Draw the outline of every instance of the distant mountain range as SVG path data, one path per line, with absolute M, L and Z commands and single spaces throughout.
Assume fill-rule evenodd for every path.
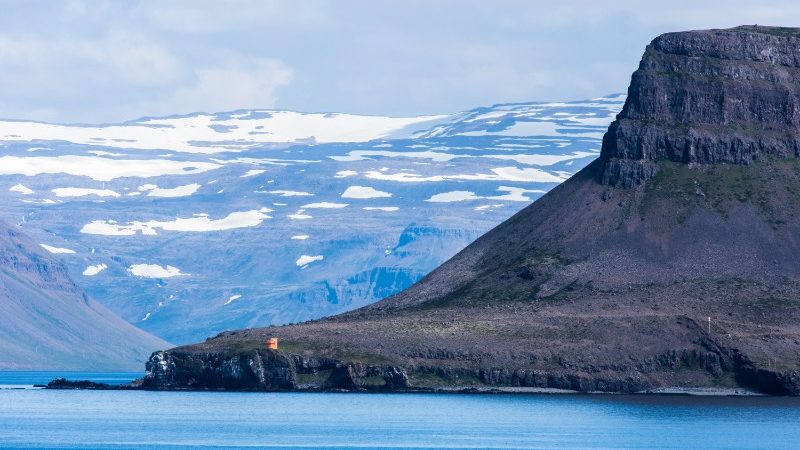
M 625 95 L 614 95 L 585 101 L 494 105 L 456 114 L 402 118 L 260 110 L 147 118 L 119 124 L 93 125 L 63 125 L 11 120 L 0 120 L 0 203 L 8 220 L 12 220 L 46 250 L 63 261 L 70 274 L 87 293 L 131 323 L 174 343 L 190 342 L 230 329 L 297 322 L 357 308 L 405 289 L 481 235 L 597 158 L 603 132 L 622 107 Z

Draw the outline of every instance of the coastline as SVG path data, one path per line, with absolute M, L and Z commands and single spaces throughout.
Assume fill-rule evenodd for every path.
M 136 380 L 132 383 L 124 385 L 112 385 L 84 380 L 74 380 L 56 379 L 45 385 L 33 385 L 34 389 L 63 390 L 101 390 L 177 392 L 245 392 L 282 393 L 324 393 L 369 394 L 506 394 L 537 395 L 581 395 L 604 396 L 677 396 L 712 397 L 777 397 L 742 388 L 674 387 L 659 388 L 630 393 L 607 392 L 601 391 L 580 391 L 554 388 L 487 386 L 472 386 L 424 388 L 382 389 L 362 389 L 356 390 L 303 388 L 279 390 L 265 390 L 190 388 L 156 389 L 141 386 L 141 380 Z

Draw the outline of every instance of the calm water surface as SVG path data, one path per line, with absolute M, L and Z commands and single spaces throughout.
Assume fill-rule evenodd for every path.
M 496 395 L 432 394 L 339 394 L 105 391 L 57 391 L 0 388 L 0 445 L 4 448 L 239 448 L 267 447 L 320 448 L 766 448 L 800 448 L 800 398 L 724 398 L 669 396 Z M 0 385 L 31 385 L 31 378 L 59 376 L 63 374 L 0 373 Z M 137 374 L 64 374 L 73 379 L 117 380 Z

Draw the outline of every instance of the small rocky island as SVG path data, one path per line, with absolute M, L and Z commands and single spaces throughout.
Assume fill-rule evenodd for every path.
M 472 244 L 411 288 L 373 305 L 333 317 L 295 325 L 225 332 L 202 343 L 157 352 L 148 360 L 144 389 L 310 390 L 316 389 L 381 390 L 484 388 L 549 388 L 588 392 L 634 392 L 701 388 L 746 389 L 774 395 L 800 395 L 800 120 L 800 29 L 745 26 L 731 29 L 668 33 L 649 44 L 630 84 L 626 105 L 605 135 L 600 158 L 579 173 Z M 266 348 L 270 337 L 279 337 L 278 349 Z

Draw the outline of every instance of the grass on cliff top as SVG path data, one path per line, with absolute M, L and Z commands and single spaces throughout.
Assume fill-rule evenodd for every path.
M 727 218 L 730 212 L 740 204 L 750 202 L 760 211 L 766 221 L 776 229 L 785 222 L 783 211 L 787 199 L 790 205 L 800 205 L 800 158 L 781 159 L 773 158 L 766 158 L 749 165 L 718 164 L 701 168 L 691 168 L 687 164 L 667 161 L 659 161 L 659 171 L 654 180 L 648 184 L 645 196 L 640 207 L 640 214 L 643 219 L 666 205 L 674 206 L 673 216 L 679 224 L 684 222 L 696 207 L 703 207 L 716 212 Z
M 328 358 L 348 362 L 358 362 L 370 365 L 387 365 L 396 364 L 395 360 L 385 355 L 370 352 L 360 348 L 351 348 L 323 342 L 320 337 L 305 339 L 293 339 L 279 338 L 279 351 L 292 354 Z M 262 351 L 267 351 L 266 342 L 253 339 L 236 341 L 225 348 L 223 353 L 229 355 L 250 353 L 257 350 Z
M 789 27 L 769 26 L 753 26 L 747 25 L 743 26 L 737 27 L 737 29 L 741 29 L 758 33 L 763 34 L 771 35 L 781 37 L 800 37 L 800 28 Z

